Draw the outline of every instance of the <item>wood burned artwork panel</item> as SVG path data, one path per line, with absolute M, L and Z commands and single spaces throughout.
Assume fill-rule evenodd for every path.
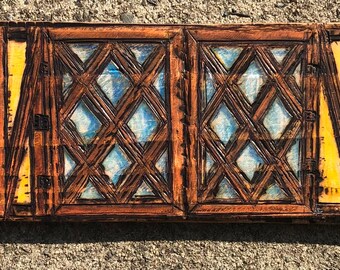
M 92 61 L 97 60 L 104 62 L 100 67 L 95 63 L 97 77 L 92 79 L 92 83 L 88 83 L 86 87 L 92 89 L 87 92 L 76 89 L 75 76 L 79 76 L 75 70 L 65 71 L 61 78 L 58 89 L 63 105 L 58 108 L 61 116 L 61 133 L 63 149 L 62 158 L 64 170 L 64 178 L 65 196 L 69 202 L 83 200 L 97 201 L 114 199 L 113 193 L 123 202 L 132 201 L 140 199 L 161 201 L 153 187 L 152 178 L 156 182 L 165 183 L 169 180 L 168 173 L 168 124 L 165 94 L 165 88 L 167 83 L 164 78 L 164 62 L 160 61 L 153 67 L 155 76 L 149 79 L 150 83 L 147 88 L 133 88 L 133 75 L 126 74 L 124 67 L 118 64 L 117 55 L 109 56 L 105 59 L 97 59 L 104 56 L 93 56 Z M 92 54 L 96 54 L 99 44 L 83 43 L 64 44 L 64 52 L 68 50 L 73 59 L 67 59 L 72 63 L 79 63 L 78 69 L 84 72 L 81 67 L 87 65 L 91 68 L 90 63 Z M 142 68 L 144 63 L 159 45 L 152 44 L 123 44 L 124 50 L 130 53 L 127 57 L 134 58 L 136 67 Z M 148 151 L 158 157 L 153 163 L 153 175 L 142 175 L 136 179 L 134 175 L 143 168 L 138 167 L 144 156 L 148 156 Z M 135 187 L 126 193 L 117 189 L 131 181 Z M 78 187 L 71 187 L 79 181 L 80 190 L 76 191 Z M 101 44 L 100 52 L 109 44 Z M 157 145 L 152 143 L 153 139 L 161 142 Z M 71 69 L 67 64 L 60 62 L 59 64 Z M 93 164 L 91 168 L 85 166 L 86 163 Z M 85 179 L 76 179 L 80 175 Z M 112 187 L 116 189 L 116 192 L 111 191 Z M 169 200 L 167 195 L 164 201 Z M 98 171 L 93 171 L 96 166 Z M 111 184 L 106 186 L 101 183 Z M 167 190 L 165 194 L 170 194 Z
M 6 109 L 5 109 L 7 102 L 5 93 L 6 85 L 6 49 L 5 51 L 6 45 L 6 40 L 5 27 L 0 26 L 0 35 L 1 39 L 0 44 L 0 219 L 4 216 L 6 208 L 6 172 L 5 168 L 6 156 L 7 149 L 6 148 L 7 144 L 6 131 Z
M 276 211 L 281 208 L 287 211 L 310 212 L 306 188 L 308 181 L 302 166 L 306 159 L 305 138 L 309 136 L 304 117 L 309 89 L 306 80 L 306 74 L 308 41 L 256 41 L 221 42 L 201 41 L 194 32 L 191 38 L 191 55 L 199 60 L 196 65 L 198 76 L 191 79 L 192 86 L 190 90 L 196 92 L 191 94 L 196 97 L 197 107 L 193 109 L 198 118 L 192 120 L 192 124 L 198 127 L 196 131 L 197 144 L 191 146 L 197 150 L 197 173 L 193 173 L 190 179 L 192 186 L 191 205 L 193 213 L 236 212 Z M 220 34 L 217 39 L 222 39 L 224 34 Z
M 335 212 L 339 210 L 340 196 L 340 157 L 339 153 L 340 149 L 339 132 L 339 104 L 340 98 L 339 94 L 340 88 L 339 74 L 340 62 L 340 35 L 339 26 L 329 25 L 326 32 L 323 33 L 322 48 L 325 53 L 322 56 L 322 65 L 321 65 L 323 76 L 321 83 L 319 101 L 320 127 L 319 133 L 320 139 L 320 148 L 319 167 L 320 179 L 318 185 L 318 210 L 320 213 L 325 212 Z
M 25 67 L 26 41 L 20 41 L 14 40 L 8 39 L 8 99 L 7 114 L 8 128 L 7 133 L 9 142 L 11 140 L 14 121 L 18 110 L 19 101 L 21 93 L 21 85 L 23 77 Z M 24 157 L 19 171 L 17 187 L 15 193 L 15 199 L 14 203 L 20 205 L 27 205 L 31 203 L 31 171 L 30 160 L 31 162 L 30 153 L 29 140 L 27 137 L 24 146 Z
M 7 63 L 6 72 L 6 83 L 4 89 L 6 105 L 4 107 L 6 114 L 4 114 L 5 124 L 6 161 L 3 166 L 6 172 L 6 206 L 5 217 L 12 216 L 32 216 L 34 211 L 34 172 L 36 163 L 34 163 L 34 150 L 33 146 L 35 140 L 33 131 L 34 127 L 32 123 L 33 115 L 34 99 L 38 94 L 39 88 L 38 83 L 41 48 L 38 41 L 40 38 L 40 31 L 32 26 L 25 29 L 12 29 L 9 32 L 6 28 L 4 39 L 6 42 L 6 50 L 5 63 Z
M 179 26 L 28 23 L 1 23 L 0 30 L 0 118 L 0 216 L 7 220 L 148 220 L 197 221 L 262 220 L 285 218 L 315 222 L 337 218 L 340 213 L 340 77 L 340 26 L 336 24 Z
M 176 110 L 176 101 L 169 96 L 176 89 L 170 81 L 175 71 L 170 67 L 176 67 L 175 59 L 171 52 L 174 42 L 170 44 L 169 40 L 160 40 L 156 38 L 147 40 L 94 40 L 90 42 L 85 39 L 69 40 L 59 40 L 53 41 L 55 82 L 57 135 L 60 145 L 58 149 L 58 187 L 60 191 L 59 205 L 60 209 L 56 214 L 67 214 L 76 211 L 83 214 L 90 205 L 97 205 L 91 209 L 103 208 L 106 213 L 121 213 L 134 214 L 142 210 L 147 214 L 149 210 L 170 215 L 179 214 L 180 202 L 175 194 L 181 190 L 174 190 L 182 180 L 174 177 L 174 159 L 179 160 L 176 156 L 178 142 L 173 142 L 171 134 L 179 123 L 170 122 L 172 109 Z

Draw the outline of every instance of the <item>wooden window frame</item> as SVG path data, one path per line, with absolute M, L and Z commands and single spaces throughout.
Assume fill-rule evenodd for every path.
M 25 72 L 32 75 L 24 79 L 22 88 L 27 89 L 20 99 L 19 107 L 23 107 L 13 127 L 15 134 L 9 142 L 6 132 L 6 120 L 0 122 L 0 165 L 0 175 L 6 176 L 0 182 L 0 216 L 10 219 L 38 220 L 47 218 L 53 220 L 67 219 L 144 220 L 212 220 L 225 221 L 239 219 L 253 220 L 260 217 L 283 218 L 302 218 L 317 220 L 321 217 L 336 216 L 340 215 L 340 204 L 318 203 L 319 175 L 318 166 L 319 150 L 318 121 L 318 101 L 320 89 L 320 82 L 327 83 L 331 114 L 338 145 L 340 145 L 339 137 L 340 124 L 335 120 L 340 118 L 339 106 L 340 102 L 339 90 L 340 84 L 330 46 L 330 40 L 340 40 L 340 26 L 336 24 L 254 25 L 204 26 L 161 26 L 94 24 L 10 23 L 0 23 L 0 34 L 3 38 L 0 45 L 0 89 L 3 89 L 0 99 L 0 117 L 6 119 L 6 100 L 7 96 L 6 45 L 8 35 L 16 31 L 25 33 L 28 39 L 27 59 L 29 64 Z M 55 87 L 58 82 L 53 72 L 54 41 L 95 40 L 95 38 L 103 40 L 169 40 L 169 52 L 172 63 L 170 76 L 169 97 L 172 101 L 170 131 L 172 147 L 173 203 L 166 205 L 137 204 L 115 205 L 84 204 L 80 205 L 62 205 L 60 197 L 58 164 L 59 156 L 58 150 L 59 140 L 56 127 L 58 124 Z M 311 119 L 307 112 L 303 114 L 303 125 L 308 134 L 304 140 L 304 160 L 302 165 L 304 171 L 303 204 L 246 204 L 206 203 L 199 200 L 197 182 L 199 178 L 198 131 L 198 108 L 199 46 L 206 42 L 235 43 L 240 42 L 275 43 L 296 41 L 304 43 L 307 49 L 306 58 L 306 75 L 303 80 L 306 90 L 304 111 L 315 112 L 316 119 Z M 17 177 L 23 154 L 23 143 L 29 135 L 36 158 L 33 162 L 32 183 L 35 191 L 32 195 L 32 203 L 30 207 L 18 207 L 12 204 L 17 182 Z M 33 114 L 49 115 L 51 130 L 29 134 Z M 46 187 L 38 176 L 47 176 L 53 180 Z
M 97 27 L 75 28 L 51 28 L 47 27 L 45 31 L 51 42 L 49 42 L 45 39 L 44 45 L 47 51 L 59 53 L 57 45 L 53 48 L 53 43 L 60 41 L 65 42 L 71 40 L 106 40 L 104 41 L 141 40 L 150 41 L 155 40 L 159 41 L 163 40 L 168 42 L 169 50 L 169 58 L 171 72 L 169 74 L 169 93 L 170 115 L 171 123 L 167 123 L 170 139 L 171 158 L 172 164 L 171 170 L 172 180 L 172 199 L 166 204 L 109 204 L 87 205 L 69 205 L 67 200 L 62 203 L 58 197 L 54 195 L 54 202 L 49 202 L 50 208 L 55 205 L 54 215 L 58 216 L 79 215 L 100 215 L 133 216 L 179 216 L 183 215 L 183 209 L 181 169 L 183 162 L 183 157 L 179 154 L 183 151 L 181 141 L 183 141 L 183 130 L 181 126 L 182 115 L 180 108 L 182 101 L 179 97 L 181 94 L 181 90 L 178 86 L 177 82 L 181 79 L 181 73 L 175 70 L 182 70 L 182 63 L 177 55 L 183 50 L 183 42 L 180 28 L 172 27 L 155 27 L 127 26 L 118 26 L 114 27 Z M 58 139 L 58 134 L 54 128 L 58 123 L 58 119 L 52 116 L 56 114 L 57 107 L 51 106 L 51 110 L 52 139 L 50 143 L 52 147 Z M 52 89 L 51 85 L 55 86 L 56 82 L 51 76 L 45 80 L 47 88 Z M 54 194 L 59 194 L 58 185 L 59 177 L 53 177 Z M 57 93 L 50 93 L 52 104 L 56 104 L 55 98 Z M 55 167 L 50 175 L 60 175 L 60 171 L 58 172 Z M 59 157 L 56 148 L 53 154 L 55 158 Z M 53 59 L 45 59 L 46 62 L 53 63 Z M 110 50 L 116 48 L 106 48 L 108 54 Z M 50 70 L 53 70 L 53 66 L 50 66 Z M 101 53 L 106 53 L 103 49 Z M 43 209 L 43 207 L 38 207 L 38 209 Z
M 198 156 L 199 140 L 198 120 L 199 118 L 198 109 L 199 95 L 198 97 L 199 85 L 199 64 L 200 66 L 199 54 L 200 44 L 207 42 L 219 42 L 228 44 L 240 42 L 249 42 L 249 44 L 270 42 L 272 44 L 283 42 L 301 42 L 306 43 L 307 51 L 306 56 L 307 66 L 318 65 L 318 45 L 315 36 L 317 30 L 313 27 L 272 26 L 248 26 L 218 27 L 215 29 L 197 27 L 188 30 L 187 35 L 189 51 L 190 67 L 190 83 L 188 94 L 192 105 L 189 109 L 189 122 L 188 133 L 190 138 L 188 148 L 188 181 L 189 185 L 187 194 L 189 207 L 189 215 L 195 215 L 204 216 L 213 214 L 216 215 L 232 215 L 240 216 L 249 214 L 256 215 L 297 216 L 308 216 L 312 214 L 313 206 L 309 199 L 313 189 L 312 184 L 315 177 L 313 173 L 313 169 L 306 170 L 304 174 L 303 191 L 303 198 L 304 204 L 277 204 L 273 203 L 269 204 L 238 203 L 230 204 L 221 202 L 217 203 L 201 202 L 198 196 L 199 189 L 198 182 L 200 178 L 198 174 L 200 157 Z M 304 119 L 302 122 L 303 130 L 308 130 L 303 146 L 305 153 L 302 164 L 303 168 L 307 166 L 307 161 L 316 161 L 316 142 L 313 131 L 316 129 L 316 123 Z M 303 110 L 317 112 L 317 91 L 315 87 L 317 78 L 307 74 L 303 78 L 306 92 L 305 100 L 308 101 Z M 275 77 L 279 84 L 284 81 L 283 77 Z M 264 51 L 259 50 L 263 57 L 268 57 Z M 226 169 L 219 168 L 223 171 Z M 277 70 L 276 66 L 273 70 Z

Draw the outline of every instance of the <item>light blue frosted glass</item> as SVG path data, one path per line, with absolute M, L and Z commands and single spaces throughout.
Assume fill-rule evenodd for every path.
M 129 47 L 129 48 L 134 55 L 136 59 L 139 63 L 141 66 L 144 63 L 153 51 L 157 45 L 155 44 L 132 44 L 127 46 Z
M 144 144 L 151 139 L 157 129 L 158 123 L 158 121 L 154 114 L 145 102 L 143 101 L 138 107 L 136 111 L 135 111 L 130 119 L 127 124 L 132 131 L 135 135 L 138 142 L 142 144 Z
M 150 196 L 154 197 L 155 195 L 153 191 L 149 185 L 144 181 L 143 181 L 139 187 L 136 192 L 133 196 L 133 198 L 144 197 L 150 197 Z
M 301 86 L 301 63 L 299 63 L 295 69 L 293 75 L 295 79 L 298 86 Z
M 106 157 L 102 163 L 105 169 L 105 173 L 109 176 L 110 180 L 116 185 L 121 176 L 125 174 L 126 169 L 131 165 L 131 163 L 127 156 L 120 147 L 116 144 L 109 154 Z
M 248 144 L 241 153 L 241 154 L 237 160 L 237 164 L 240 169 L 244 172 L 250 181 L 252 181 L 254 176 L 256 172 L 260 171 L 264 164 L 264 163 L 263 159 L 262 159 L 254 148 L 254 146 L 250 143 L 248 143 Z
M 246 96 L 250 103 L 251 104 L 253 104 L 261 88 L 264 84 L 266 80 L 267 77 L 260 66 L 258 65 L 256 61 L 252 61 L 249 66 L 247 70 L 245 72 L 241 77 L 239 81 L 239 85 L 241 89 Z
M 212 50 L 215 55 L 224 66 L 228 71 L 232 66 L 240 54 L 242 50 L 242 48 L 236 47 L 212 47 Z
M 214 84 L 215 81 L 213 76 L 210 70 L 208 69 L 206 69 L 205 77 L 206 75 L 205 82 L 205 91 L 206 99 L 206 103 L 207 105 L 213 96 L 216 90 Z
M 294 143 L 289 150 L 286 156 L 288 162 L 297 178 L 300 179 L 301 162 L 300 159 L 300 149 L 299 151 L 300 145 L 300 138 L 297 138 Z
M 283 60 L 286 56 L 290 50 L 287 48 L 275 48 L 271 49 L 271 51 L 276 60 L 279 64 L 281 64 Z
M 108 98 L 109 98 L 113 105 L 116 105 L 120 99 L 131 85 L 130 81 L 123 73 L 119 71 L 118 67 L 111 61 L 110 62 L 104 70 L 101 75 L 98 76 L 97 81 L 99 85 Z
M 165 180 L 168 180 L 167 173 L 169 169 L 168 166 L 168 151 L 166 150 L 161 156 L 156 163 L 155 166 L 161 174 Z
M 102 199 L 104 198 L 96 189 L 91 182 L 88 182 L 88 183 L 85 189 L 82 193 L 80 197 L 80 199 Z
M 214 164 L 214 161 L 209 153 L 207 151 L 206 155 L 205 164 L 205 174 L 208 175 Z
M 288 198 L 288 196 L 285 191 L 281 189 L 277 183 L 273 183 L 268 187 L 263 195 L 261 195 L 259 200 L 287 200 Z
M 73 81 L 73 79 L 69 73 L 67 73 L 63 75 L 63 81 L 62 86 L 63 88 L 62 91 L 65 98 L 68 94 L 70 89 L 70 87 Z
M 155 80 L 153 84 L 159 93 L 161 97 L 165 100 L 165 73 L 164 66 L 157 75 Z
M 210 123 L 211 127 L 218 136 L 223 143 L 227 144 L 230 139 L 235 132 L 237 128 L 237 124 L 233 116 L 229 110 L 224 103 L 222 103 L 212 119 Z
M 72 43 L 74 44 L 69 44 L 69 45 L 71 49 L 80 59 L 84 64 L 91 56 L 96 50 L 98 48 L 98 44 L 88 43 Z
M 83 101 L 80 101 L 77 106 L 70 119 L 74 124 L 75 125 L 77 130 L 83 139 L 85 143 L 89 143 L 91 141 L 98 131 L 101 125 L 101 123 L 95 115 L 94 115 Z
M 76 163 L 71 157 L 69 153 L 64 146 L 64 171 L 65 179 L 68 179 L 69 177 L 72 173 L 75 168 L 76 164 Z
M 232 185 L 228 179 L 224 178 L 220 183 L 218 187 L 218 191 L 216 195 L 216 198 L 219 199 L 235 199 L 239 197 L 237 193 Z
M 286 110 L 284 105 L 279 98 L 276 98 L 271 106 L 269 110 L 264 118 L 264 122 L 263 120 L 264 125 L 270 133 L 272 138 L 275 139 L 279 139 L 282 135 L 286 127 L 289 123 L 292 117 L 287 110 Z

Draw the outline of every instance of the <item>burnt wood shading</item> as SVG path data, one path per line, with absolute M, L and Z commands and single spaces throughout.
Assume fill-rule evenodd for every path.
M 268 212 L 282 210 L 283 215 L 286 211 L 310 212 L 309 191 L 310 185 L 301 166 L 307 158 L 315 159 L 315 152 L 307 153 L 303 141 L 312 138 L 312 128 L 308 128 L 304 122 L 304 116 L 308 110 L 316 111 L 310 98 L 314 90 L 308 83 L 308 72 L 306 68 L 312 61 L 311 50 L 314 40 L 309 28 L 301 32 L 294 29 L 287 30 L 293 36 L 267 38 L 263 28 L 264 36 L 256 39 L 245 33 L 241 40 L 221 41 L 226 36 L 232 35 L 235 31 L 226 29 L 213 31 L 212 37 L 197 30 L 188 33 L 189 55 L 196 62 L 192 65 L 190 86 L 191 104 L 190 110 L 192 131 L 191 135 L 195 138 L 190 146 L 192 157 L 198 163 L 193 163 L 189 174 L 191 211 L 199 214 L 204 213 L 253 212 L 262 211 L 264 204 Z
M 218 26 L 158 25 L 64 24 L 42 23 L 2 23 L 0 29 L 1 40 L 0 49 L 0 109 L 0 165 L 0 215 L 5 220 L 127 220 L 218 221 L 253 220 L 260 221 L 282 218 L 316 222 L 339 215 L 340 179 L 335 176 L 339 166 L 340 177 L 339 132 L 340 84 L 338 74 L 340 63 L 339 26 L 318 24 L 274 25 L 222 25 Z M 334 139 L 333 154 L 329 154 L 331 143 L 324 142 L 330 138 Z M 21 62 L 15 58 L 17 50 L 21 50 Z M 328 125 L 329 138 L 324 133 Z

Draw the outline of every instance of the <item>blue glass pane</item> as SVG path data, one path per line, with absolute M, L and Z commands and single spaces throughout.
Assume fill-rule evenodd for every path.
M 168 153 L 169 152 L 165 151 L 164 152 L 158 160 L 155 165 L 159 172 L 161 173 L 165 180 L 167 180 L 168 164 Z
M 143 101 L 138 107 L 136 111 L 135 111 L 130 119 L 127 124 L 132 131 L 135 135 L 138 142 L 142 144 L 145 144 L 154 134 L 157 129 L 158 123 L 158 121 L 154 114 L 150 109 L 147 104 Z
M 133 196 L 133 198 L 144 197 L 150 197 L 150 196 L 154 197 L 155 195 L 151 187 L 150 187 L 144 180 L 138 188 L 136 192 Z
M 74 124 L 77 130 L 83 139 L 85 143 L 89 143 L 91 141 L 98 131 L 101 125 L 101 124 L 97 117 L 94 115 L 83 101 L 80 101 L 77 106 L 70 119 Z
M 104 160 L 102 164 L 103 165 L 105 169 L 105 173 L 108 175 L 112 182 L 116 185 L 121 176 L 125 174 L 126 170 L 131 164 L 127 156 L 117 144 L 114 147 Z
M 207 105 L 213 96 L 216 90 L 215 87 L 215 81 L 213 76 L 210 70 L 208 69 L 206 69 L 205 76 L 205 91 L 206 99 L 206 103 Z
M 269 185 L 264 194 L 260 196 L 259 200 L 286 200 L 288 199 L 288 195 L 286 193 L 277 183 L 272 183 L 274 184 Z
M 276 60 L 279 64 L 281 64 L 283 60 L 286 56 L 290 50 L 287 48 L 275 48 L 271 49 L 271 51 Z
M 158 74 L 153 84 L 163 99 L 164 101 L 165 99 L 165 74 L 164 67 L 163 67 Z
M 80 199 L 102 199 L 104 198 L 97 190 L 90 181 L 88 183 L 85 189 L 82 193 L 80 197 Z
M 300 145 L 300 138 L 297 138 L 294 143 L 291 147 L 286 156 L 288 162 L 297 178 L 300 179 L 301 162 L 300 159 L 300 149 L 299 151 Z
M 224 178 L 220 183 L 218 187 L 218 191 L 216 195 L 216 198 L 221 199 L 235 199 L 239 197 L 237 193 L 232 185 L 228 179 Z
M 136 59 L 139 63 L 140 65 L 144 65 L 143 64 L 153 51 L 157 45 L 153 44 L 131 44 L 133 45 L 128 45 L 129 48 L 134 55 Z
M 118 67 L 111 61 L 104 70 L 101 75 L 98 76 L 97 81 L 99 85 L 108 98 L 109 98 L 113 105 L 117 104 L 119 100 L 124 94 L 130 86 L 131 84 L 129 80 L 123 73 L 119 71 Z
M 246 96 L 250 103 L 253 104 L 261 88 L 265 82 L 267 77 L 261 68 L 257 63 L 256 61 L 252 61 L 245 73 L 240 77 L 239 84 L 241 89 Z
M 215 114 L 210 123 L 211 127 L 218 136 L 223 143 L 225 144 L 229 141 L 231 137 L 235 132 L 237 128 L 237 124 L 233 116 L 229 110 L 223 102 Z
M 293 75 L 295 79 L 297 84 L 299 85 L 297 86 L 301 86 L 301 64 L 302 63 L 298 64 L 294 71 Z
M 292 117 L 285 108 L 284 104 L 283 104 L 279 98 L 276 98 L 270 108 L 265 117 L 263 122 L 265 127 L 267 128 L 270 133 L 272 138 L 275 139 L 279 139 L 282 135 L 286 127 L 289 123 Z
M 248 143 L 248 144 L 242 152 L 238 159 L 237 160 L 237 164 L 239 167 L 246 175 L 250 181 L 252 180 L 255 174 L 255 173 L 260 171 L 264 164 L 263 160 L 256 151 L 251 143 Z
M 240 54 L 242 50 L 242 48 L 234 47 L 213 47 L 212 50 L 215 55 L 224 66 L 228 71 L 232 66 Z
M 72 159 L 70 155 L 66 149 L 65 147 L 64 149 L 64 171 L 65 179 L 67 179 L 72 173 L 75 168 L 76 164 L 76 162 Z
M 63 88 L 62 91 L 65 98 L 68 94 L 70 89 L 69 89 L 73 81 L 73 78 L 69 75 L 71 74 L 67 73 L 63 75 L 63 81 L 62 86 Z
M 206 155 L 205 164 L 205 174 L 208 175 L 214 164 L 215 163 L 210 154 L 207 151 Z
M 94 53 L 98 46 L 98 44 L 84 43 L 75 43 L 73 44 L 69 44 L 69 45 L 71 49 L 80 59 L 84 64 L 91 56 Z

